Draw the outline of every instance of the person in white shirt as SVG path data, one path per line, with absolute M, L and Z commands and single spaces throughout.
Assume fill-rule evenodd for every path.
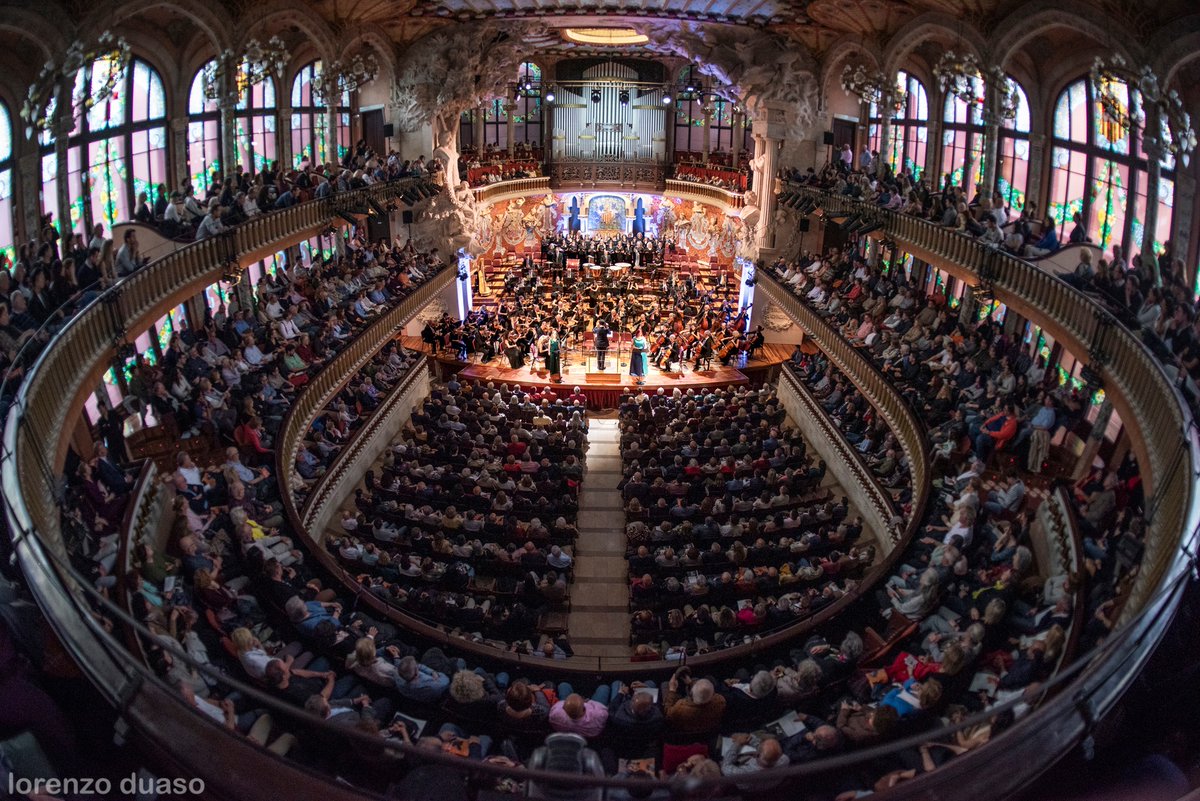
M 116 262 L 118 275 L 123 277 L 131 274 L 144 265 L 149 260 L 141 256 L 135 230 L 131 228 L 125 231 L 123 244 L 118 252 Z
M 202 220 L 196 231 L 195 237 L 195 241 L 200 241 L 221 233 L 227 230 L 227 227 L 221 222 L 220 217 L 221 208 L 218 201 L 214 198 L 214 202 L 210 206 L 209 213 Z
M 253 217 L 262 213 L 253 197 L 245 193 L 238 193 L 237 199 L 240 204 L 244 214 L 248 217 Z
M 285 319 L 279 321 L 278 328 L 280 335 L 287 340 L 291 340 L 299 337 L 300 332 L 294 321 L 295 311 L 289 313 Z

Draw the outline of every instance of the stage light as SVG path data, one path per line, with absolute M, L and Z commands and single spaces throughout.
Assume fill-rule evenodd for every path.
M 598 88 L 591 91 L 591 100 L 594 104 L 598 104 L 601 100 L 602 96 L 601 92 Z
M 630 98 L 630 92 L 626 89 L 622 89 L 619 94 L 619 102 L 623 105 L 628 105 Z
M 555 95 L 553 91 L 548 91 L 545 96 L 545 101 L 552 104 L 555 100 Z
M 664 93 L 662 100 L 663 104 L 671 104 L 672 100 L 670 93 Z

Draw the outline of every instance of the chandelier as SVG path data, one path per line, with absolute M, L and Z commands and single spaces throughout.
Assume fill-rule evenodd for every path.
M 245 91 L 274 75 L 281 75 L 285 70 L 288 58 L 288 48 L 278 36 L 272 36 L 264 46 L 255 38 L 248 41 L 243 55 L 238 59 L 231 50 L 224 50 L 205 71 L 205 95 L 210 100 L 221 99 L 227 87 L 233 99 L 241 97 Z M 232 84 L 226 84 L 226 78 L 232 73 Z
M 51 109 L 58 104 L 53 103 L 55 89 L 60 82 L 75 80 L 80 71 L 93 64 L 103 64 L 103 72 L 93 70 L 92 79 L 77 87 L 72 99 L 73 114 L 83 115 L 115 95 L 126 74 L 131 58 L 131 50 L 125 39 L 105 30 L 88 49 L 78 39 L 69 47 L 60 66 L 51 61 L 44 65 L 35 82 L 30 86 L 19 115 L 25 123 L 25 136 L 30 139 L 51 127 L 53 122 Z M 102 78 L 97 86 L 97 77 Z
M 1107 61 L 1097 58 L 1090 72 L 1090 78 L 1105 120 L 1126 133 L 1133 131 L 1143 134 L 1143 147 L 1149 155 L 1154 151 L 1169 153 L 1186 167 L 1197 144 L 1196 133 L 1181 99 L 1175 90 L 1167 91 L 1161 80 L 1148 65 L 1135 72 L 1130 68 L 1124 58 L 1118 55 Z M 1117 90 L 1122 84 L 1138 93 L 1140 110 L 1136 115 L 1131 113 L 1128 97 L 1122 98 Z M 1146 133 L 1149 112 L 1157 115 L 1158 136 Z
M 376 79 L 380 70 L 379 64 L 374 54 L 368 54 L 365 58 L 361 55 L 356 56 L 347 63 L 337 59 L 325 66 L 321 74 L 313 80 L 313 97 L 323 105 L 341 98 L 344 94 L 353 92 Z
M 989 84 L 998 94 L 997 101 L 998 105 L 994 111 L 998 116 L 1000 120 L 1011 121 L 1016 118 L 1021 104 L 1021 98 L 1020 91 L 1015 81 L 1007 75 L 1003 69 L 997 66 L 989 70 L 988 76 Z M 992 111 L 990 109 L 985 112 L 985 120 L 987 120 Z
M 882 72 L 869 72 L 863 65 L 848 65 L 843 70 L 841 85 L 843 91 L 850 95 L 857 96 L 861 102 L 878 107 L 882 106 L 885 97 L 890 95 L 894 114 L 898 116 L 902 114 L 907 102 L 907 93 L 903 87 L 898 84 L 894 85 Z
M 969 108 L 985 104 L 985 97 L 980 96 L 982 87 L 979 64 L 976 58 L 971 54 L 959 55 L 952 50 L 945 52 L 933 69 L 933 73 L 943 93 L 955 96 Z

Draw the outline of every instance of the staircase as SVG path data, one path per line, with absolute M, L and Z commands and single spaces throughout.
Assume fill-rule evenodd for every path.
M 590 416 L 589 425 L 587 465 L 578 514 L 579 535 L 574 549 L 575 563 L 569 620 L 570 642 L 577 656 L 629 658 L 630 613 L 628 607 L 628 565 L 625 554 L 624 514 L 621 496 L 616 488 L 621 476 L 618 422 L 614 410 L 608 417 Z

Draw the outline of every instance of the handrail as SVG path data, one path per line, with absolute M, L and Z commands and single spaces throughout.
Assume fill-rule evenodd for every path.
M 1141 339 L 1095 301 L 1034 264 L 932 222 L 807 187 L 795 186 L 789 188 L 809 198 L 830 215 L 864 213 L 883 221 L 886 236 L 913 255 L 946 270 L 968 282 L 987 286 L 995 297 L 1065 342 L 1071 352 L 1103 378 L 1107 396 L 1135 436 L 1131 436 L 1147 495 L 1147 532 L 1143 562 L 1122 614 L 1124 620 L 1137 613 L 1156 587 L 1190 568 L 1182 539 L 1200 526 L 1200 498 L 1194 481 L 1200 461 L 1200 445 L 1196 437 L 1197 425 L 1179 391 Z
M 703 200 L 714 201 L 731 210 L 740 209 L 744 204 L 743 193 L 701 183 L 670 178 L 665 181 L 665 192 L 669 194 L 697 197 Z
M 547 175 L 530 178 L 521 178 L 481 185 L 472 189 L 475 195 L 476 201 L 480 203 L 489 203 L 510 197 L 520 196 L 533 193 L 547 193 L 551 192 L 550 179 Z

